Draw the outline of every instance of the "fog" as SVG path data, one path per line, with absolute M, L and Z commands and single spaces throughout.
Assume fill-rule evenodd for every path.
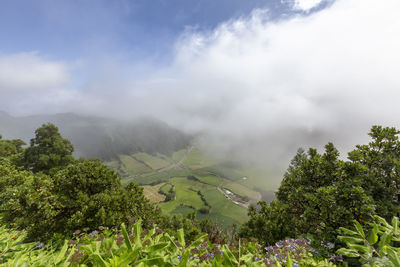
M 248 160 L 283 171 L 299 146 L 321 148 L 330 141 L 337 145 L 344 154 L 357 144 L 368 142 L 368 130 L 374 124 L 399 127 L 400 108 L 398 104 L 400 97 L 400 21 L 398 17 L 400 6 L 399 0 L 336 0 L 317 12 L 309 12 L 311 7 L 321 1 L 310 1 L 302 6 L 302 1 L 295 1 L 294 9 L 303 9 L 293 15 L 272 20 L 268 10 L 254 10 L 249 16 L 225 22 L 209 32 L 200 32 L 190 28 L 176 40 L 173 58 L 169 65 L 158 66 L 155 61 L 127 62 L 119 58 L 100 58 L 93 62 L 56 62 L 38 53 L 26 53 L 0 56 L 0 106 L 11 114 L 21 115 L 36 113 L 69 111 L 128 119 L 136 116 L 151 115 L 164 121 L 173 126 L 199 136 L 198 143 L 221 156 Z

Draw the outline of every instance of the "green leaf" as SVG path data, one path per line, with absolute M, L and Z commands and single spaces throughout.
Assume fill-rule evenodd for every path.
M 370 253 L 372 252 L 372 248 L 368 246 L 364 245 L 352 244 L 348 244 L 348 246 L 352 249 L 354 249 L 364 254 Z
M 96 254 L 92 254 L 91 256 L 98 265 L 99 266 L 103 267 L 107 267 L 108 266 L 107 262 L 104 261 L 104 260 L 99 253 L 94 253 Z
M 129 235 L 127 231 L 124 223 L 123 222 L 121 226 L 123 237 L 124 235 L 124 241 L 127 247 L 129 252 L 132 252 L 133 250 L 132 244 L 129 238 Z
M 227 245 L 225 244 L 222 248 L 224 259 L 224 266 L 234 266 L 238 264 L 238 263 L 235 257 L 232 253 Z
M 374 225 L 370 233 L 368 238 L 368 242 L 372 245 L 373 245 L 378 241 L 378 237 L 377 232 L 378 232 L 378 228 L 375 222 Z
M 142 247 L 142 244 L 140 236 L 141 236 L 142 231 L 141 222 L 142 224 L 142 220 L 140 217 L 139 219 L 134 225 L 134 241 L 136 246 Z
M 343 227 L 338 228 L 343 232 L 349 235 L 352 235 L 356 236 L 360 235 L 356 232 Z
M 354 224 L 358 233 L 364 238 L 365 238 L 365 234 L 360 223 L 358 221 L 354 220 Z
M 182 228 L 178 230 L 177 233 L 178 241 L 184 249 L 186 246 L 184 236 L 184 231 Z
M 390 260 L 396 267 L 399 266 L 400 266 L 400 262 L 399 253 L 398 251 L 391 247 L 386 247 L 386 250 L 388 254 Z
M 154 252 L 161 250 L 168 247 L 171 244 L 168 242 L 161 242 L 163 243 L 159 243 L 149 246 L 146 250 L 151 253 Z
M 391 243 L 392 235 L 391 235 L 387 233 L 383 233 L 380 238 L 380 240 L 378 244 L 380 251 L 383 251 L 385 246 L 389 245 Z
M 189 259 L 190 254 L 190 250 L 186 250 L 186 251 L 182 257 L 180 262 L 178 266 L 179 267 L 186 267 Z
M 359 243 L 363 243 L 364 241 L 364 239 L 348 236 L 338 236 L 339 239 L 347 243 L 355 244 Z
M 174 251 L 180 250 L 179 249 L 172 238 L 168 233 L 165 233 L 164 236 L 169 240 L 170 244 Z
M 392 220 L 393 231 L 395 235 L 396 233 L 397 235 L 398 229 L 399 218 L 395 216 L 394 216 Z
M 337 254 L 338 252 L 338 254 L 353 258 L 358 257 L 360 257 L 360 255 L 357 251 L 353 249 L 342 248 L 336 251 Z
M 66 240 L 65 239 L 64 244 L 60 251 L 56 257 L 54 261 L 54 264 L 56 264 L 60 263 L 65 256 L 66 253 L 68 248 L 68 241 Z
M 207 234 L 205 234 L 201 236 L 190 244 L 190 249 L 192 249 L 198 246 L 203 243 L 205 239 L 207 236 Z
M 286 266 L 288 267 L 292 267 L 293 266 L 293 262 L 290 256 L 289 251 L 287 254 L 287 259 Z

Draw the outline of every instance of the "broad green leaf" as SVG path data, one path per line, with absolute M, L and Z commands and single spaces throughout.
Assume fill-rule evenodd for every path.
M 224 259 L 224 266 L 234 266 L 238 264 L 238 263 L 235 257 L 230 250 L 229 248 L 225 243 L 222 248 Z
M 175 251 L 179 250 L 179 249 L 172 238 L 168 233 L 164 233 L 166 234 L 164 236 L 169 240 L 170 244 L 170 245 L 174 250 Z
M 338 236 L 339 239 L 347 243 L 351 243 L 355 244 L 359 243 L 363 243 L 364 241 L 363 239 L 349 236 Z
M 350 244 L 347 245 L 352 249 L 354 249 L 364 254 L 370 253 L 372 252 L 372 248 L 366 245 Z
M 343 227 L 338 228 L 343 232 L 349 235 L 352 235 L 356 236 L 360 235 L 356 232 Z
M 365 234 L 360 223 L 358 221 L 354 220 L 354 222 L 357 232 L 364 238 L 365 238 Z
M 56 257 L 54 261 L 55 265 L 56 264 L 60 263 L 65 256 L 66 252 L 68 248 L 68 241 L 66 240 L 65 239 L 64 244 L 60 251 Z
M 190 249 L 192 249 L 202 244 L 207 236 L 207 234 L 201 236 L 190 244 Z
M 97 265 L 103 267 L 107 267 L 108 265 L 101 256 L 100 254 L 96 253 L 95 253 L 91 255 Z
M 182 228 L 178 230 L 177 233 L 178 241 L 184 249 L 186 246 L 184 236 L 184 231 Z
M 398 251 L 391 247 L 387 247 L 386 250 L 388 254 L 390 260 L 396 267 L 400 266 L 400 264 L 399 251 Z
M 372 245 L 374 245 L 378 240 L 378 234 L 377 236 L 378 229 L 376 224 L 375 222 L 373 227 L 374 228 L 372 228 L 368 238 L 368 242 Z
M 286 266 L 288 267 L 292 267 L 293 266 L 293 262 L 291 258 L 289 253 L 287 253 L 287 259 Z
M 124 237 L 124 241 L 127 247 L 129 252 L 133 251 L 133 247 L 131 242 L 129 238 L 129 235 L 127 231 L 124 223 L 122 223 L 121 227 L 122 233 Z M 137 244 L 139 246 L 142 244 L 139 244 L 141 243 Z
M 338 250 L 335 252 L 341 255 L 345 255 L 344 256 L 355 258 L 353 257 L 360 257 L 360 255 L 357 251 L 353 249 L 342 248 Z
M 397 235 L 398 229 L 399 218 L 395 216 L 394 216 L 392 220 L 393 231 L 395 235 L 396 233 Z
M 146 250 L 150 253 L 155 252 L 166 248 L 171 244 L 168 242 L 161 242 L 163 243 L 159 243 L 149 246 Z
M 181 259 L 179 264 L 178 267 L 186 267 L 189 259 L 190 254 L 190 250 L 186 250 L 184 254 Z
M 142 246 L 141 238 L 142 228 L 142 220 L 140 217 L 139 219 L 134 225 L 134 238 L 135 246 L 143 247 Z

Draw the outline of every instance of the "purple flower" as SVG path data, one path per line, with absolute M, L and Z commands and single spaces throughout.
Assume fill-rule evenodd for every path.
M 35 244 L 35 248 L 36 247 L 40 249 L 43 249 L 45 247 L 44 243 L 40 242 L 39 242 Z

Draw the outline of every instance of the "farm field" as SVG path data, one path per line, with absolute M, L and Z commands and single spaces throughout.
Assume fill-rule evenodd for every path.
M 247 207 L 258 202 L 264 196 L 266 191 L 271 192 L 276 189 L 271 187 L 271 183 L 266 183 L 267 187 L 262 188 L 258 187 L 264 180 L 263 172 L 254 170 L 233 162 L 225 162 L 209 157 L 197 148 L 191 146 L 185 150 L 176 151 L 170 156 L 159 154 L 152 155 L 145 153 L 136 153 L 132 155 L 122 155 L 116 160 L 106 163 L 109 167 L 118 170 L 123 177 L 122 184 L 133 182 L 142 186 L 146 197 L 153 203 L 158 204 L 165 214 L 180 214 L 184 216 L 195 211 L 197 220 L 208 219 L 221 225 L 227 229 L 231 228 L 233 224 L 239 225 L 247 220 Z
M 130 156 L 126 155 L 121 155 L 120 158 L 122 165 L 121 169 L 125 172 L 134 174 L 134 175 L 146 173 L 152 171 L 152 169 L 151 168 L 136 160 Z
M 166 197 L 164 194 L 160 194 L 159 191 L 161 187 L 165 185 L 164 183 L 161 183 L 153 186 L 149 185 L 142 186 L 144 195 L 149 199 L 151 203 L 157 203 L 162 202 L 164 201 Z
M 142 153 L 136 153 L 132 155 L 133 158 L 140 162 L 145 162 L 147 166 L 151 167 L 151 169 L 156 170 L 160 169 L 169 165 L 171 163 L 167 161 L 159 156 L 153 156 L 146 153 L 140 152 Z

